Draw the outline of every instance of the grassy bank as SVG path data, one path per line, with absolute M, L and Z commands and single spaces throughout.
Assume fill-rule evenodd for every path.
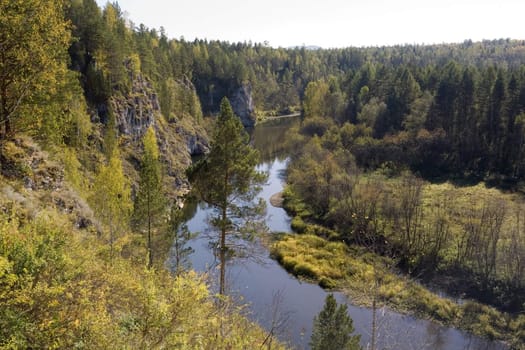
M 272 253 L 282 266 L 295 275 L 317 282 L 323 287 L 343 290 L 359 305 L 370 306 L 374 292 L 380 302 L 398 311 L 413 314 L 419 317 L 436 320 L 446 325 L 454 326 L 491 339 L 505 340 L 519 349 L 525 340 L 525 316 L 512 318 L 508 314 L 502 313 L 491 307 L 470 300 L 461 305 L 433 293 L 416 282 L 393 272 L 389 267 L 393 264 L 389 259 L 370 253 L 359 247 L 349 247 L 343 243 L 328 240 L 312 234 L 292 235 L 283 235 L 273 244 Z M 311 226 L 308 230 L 316 230 Z

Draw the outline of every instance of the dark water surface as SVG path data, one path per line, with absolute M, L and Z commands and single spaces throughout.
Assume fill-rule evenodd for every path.
M 298 349 L 307 349 L 314 316 L 321 310 L 327 293 L 317 285 L 301 281 L 289 274 L 275 261 L 270 258 L 267 250 L 261 244 L 253 243 L 258 252 L 257 259 L 232 259 L 227 264 L 227 291 L 241 302 L 249 304 L 250 317 L 267 329 L 271 328 L 272 321 L 282 321 L 283 325 L 277 329 L 278 337 Z M 441 349 L 445 350 L 478 349 L 506 349 L 503 345 L 475 337 L 455 329 L 443 327 L 432 322 L 381 309 L 378 314 L 378 349 Z M 286 154 L 284 149 L 280 148 L 290 125 L 299 121 L 291 118 L 258 126 L 253 134 L 255 146 L 260 149 L 264 162 L 258 166 L 260 170 L 268 171 L 270 177 L 259 195 L 268 202 L 266 224 L 272 232 L 290 232 L 290 219 L 283 209 L 272 207 L 268 201 L 271 195 L 282 190 L 282 180 L 286 165 Z M 211 282 L 216 281 L 218 262 L 209 243 L 209 236 L 214 234 L 206 223 L 211 211 L 201 204 L 187 223 L 190 231 L 202 233 L 189 243 L 195 251 L 190 257 L 193 269 L 209 273 Z M 340 293 L 334 293 L 339 303 L 348 303 L 348 311 L 353 320 L 356 333 L 361 334 L 361 343 L 366 348 L 369 343 L 372 320 L 372 312 L 369 308 L 356 307 Z

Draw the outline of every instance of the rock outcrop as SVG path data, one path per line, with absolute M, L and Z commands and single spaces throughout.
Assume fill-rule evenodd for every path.
M 253 127 L 256 121 L 255 108 L 250 84 L 244 84 L 235 90 L 230 99 L 230 103 L 235 114 L 239 116 L 242 122 L 245 127 Z
M 130 136 L 133 141 L 141 140 L 147 129 L 151 126 L 160 115 L 160 106 L 157 95 L 151 83 L 140 74 L 133 77 L 131 92 L 125 96 L 119 95 L 110 99 L 110 105 L 115 116 L 116 126 L 119 134 Z
M 186 145 L 188 152 L 191 156 L 199 156 L 205 154 L 209 151 L 209 144 L 207 138 L 203 137 L 201 134 L 194 132 L 193 133 L 189 132 L 183 128 L 177 128 L 177 133 L 183 135 L 186 141 Z
M 59 161 L 51 159 L 48 153 L 42 150 L 38 144 L 27 136 L 18 136 L 12 140 L 0 145 L 0 211 L 8 212 L 15 204 L 18 215 L 34 218 L 48 209 L 53 208 L 60 212 L 67 213 L 75 226 L 81 229 L 92 226 L 100 232 L 100 226 L 94 216 L 90 207 L 65 181 L 65 172 L 64 167 Z
M 115 122 L 125 162 L 125 171 L 132 179 L 137 178 L 140 164 L 140 157 L 142 145 L 142 139 L 147 129 L 151 126 L 155 129 L 162 161 L 168 176 L 166 180 L 166 188 L 175 195 L 182 190 L 184 192 L 188 185 L 185 175 L 185 170 L 191 163 L 191 156 L 207 153 L 209 149 L 207 136 L 203 127 L 190 115 L 178 116 L 170 116 L 169 121 L 162 117 L 158 95 L 150 81 L 139 74 L 132 77 L 132 89 L 127 95 L 115 95 L 110 102 L 110 106 L 115 116 Z M 175 88 L 188 90 L 188 94 L 195 94 L 194 87 L 178 82 Z

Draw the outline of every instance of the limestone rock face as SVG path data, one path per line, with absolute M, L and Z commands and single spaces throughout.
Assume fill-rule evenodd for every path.
M 206 154 L 209 150 L 209 144 L 207 139 L 198 133 L 189 133 L 182 128 L 176 131 L 185 137 L 186 141 L 186 146 L 190 155 L 193 156 L 197 156 Z
M 147 129 L 154 123 L 156 118 L 160 117 L 160 106 L 157 95 L 151 83 L 140 74 L 133 77 L 131 91 L 128 95 L 113 97 L 110 102 L 113 111 L 115 115 L 118 134 L 130 136 L 133 141 L 141 140 Z
M 253 127 L 256 121 L 255 108 L 250 84 L 244 84 L 235 90 L 230 99 L 230 103 L 235 114 L 239 116 L 242 122 L 245 127 Z
M 141 75 L 131 76 L 132 85 L 131 90 L 128 94 L 116 94 L 111 98 L 110 106 L 115 116 L 116 127 L 124 160 L 125 171 L 131 179 L 138 179 L 142 149 L 142 139 L 147 129 L 152 125 L 156 134 L 159 148 L 161 161 L 168 176 L 165 179 L 167 188 L 175 196 L 189 186 L 185 174 L 185 170 L 191 163 L 191 156 L 207 153 L 209 149 L 207 134 L 202 126 L 190 115 L 173 115 L 168 119 L 162 117 L 158 95 L 150 81 Z M 194 87 L 176 81 L 175 89 L 183 89 L 190 95 L 195 93 Z

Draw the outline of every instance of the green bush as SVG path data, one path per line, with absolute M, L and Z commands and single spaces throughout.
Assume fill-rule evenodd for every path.
M 322 277 L 319 282 L 319 286 L 325 289 L 333 289 L 337 287 L 337 283 L 332 279 L 327 277 Z
M 294 270 L 295 274 L 305 277 L 315 279 L 319 278 L 318 277 L 318 273 L 314 266 L 308 263 L 304 262 L 300 262 L 295 265 Z
M 300 216 L 296 216 L 292 219 L 291 223 L 291 227 L 294 232 L 299 233 L 301 234 L 306 232 L 308 225 L 304 222 Z

